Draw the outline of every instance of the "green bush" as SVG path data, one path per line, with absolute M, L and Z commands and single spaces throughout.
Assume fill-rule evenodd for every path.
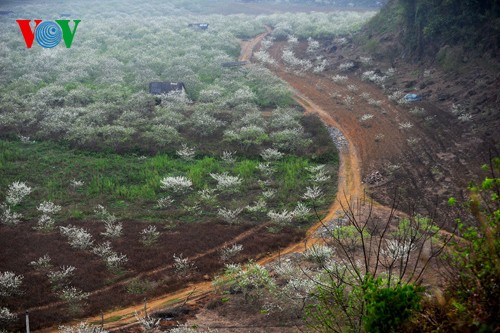
M 382 333 L 395 332 L 399 332 L 399 328 L 411 317 L 413 313 L 421 309 L 420 303 L 423 288 L 410 284 L 403 285 L 399 284 L 393 287 L 388 287 L 382 288 L 382 279 L 378 279 L 368 278 L 365 284 L 366 290 L 364 296 L 366 304 L 366 313 L 364 317 L 364 327 L 367 332 Z

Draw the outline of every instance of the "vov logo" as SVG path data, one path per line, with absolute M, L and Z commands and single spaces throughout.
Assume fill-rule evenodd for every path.
M 32 20 L 16 20 L 19 26 L 25 41 L 27 48 L 31 48 L 34 40 L 43 48 L 55 48 L 63 38 L 67 48 L 71 47 L 77 28 L 81 20 L 73 20 L 74 24 L 73 32 L 69 25 L 70 20 L 60 20 L 50 21 L 34 20 L 35 24 L 35 28 L 32 30 L 30 24 Z

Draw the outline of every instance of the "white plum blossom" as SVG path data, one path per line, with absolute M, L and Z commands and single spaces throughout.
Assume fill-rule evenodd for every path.
M 45 256 L 40 257 L 36 260 L 30 262 L 30 265 L 34 267 L 36 270 L 40 270 L 47 269 L 51 267 L 52 267 L 51 259 L 49 255 L 47 254 L 43 255 Z
M 322 190 L 317 186 L 312 186 L 314 187 L 306 187 L 306 191 L 302 197 L 303 199 L 308 200 L 315 200 L 321 197 L 323 194 Z
M 339 70 L 342 71 L 348 71 L 355 67 L 354 63 L 352 62 L 347 62 L 340 64 L 338 67 Z
M 90 295 L 90 294 L 74 287 L 66 287 L 59 293 L 59 297 L 63 300 L 71 304 L 78 303 L 87 299 Z
M 284 155 L 284 154 L 279 151 L 279 150 L 271 148 L 268 148 L 264 150 L 260 154 L 263 159 L 263 160 L 268 162 L 280 160 Z
M 3 224 L 11 226 L 15 226 L 21 222 L 22 214 L 12 211 L 10 207 L 0 205 L 0 206 L 3 210 L 1 215 L 0 216 L 0 220 Z
M 403 122 L 399 123 L 399 129 L 404 130 L 409 129 L 413 127 L 413 124 L 412 123 L 408 121 L 409 122 Z
M 53 289 L 59 289 L 66 285 L 68 283 L 68 279 L 73 276 L 74 272 L 77 269 L 73 266 L 61 266 L 59 271 L 49 271 L 47 274 L 49 281 L 53 287 Z
M 92 246 L 94 241 L 92 236 L 89 232 L 82 228 L 75 227 L 75 226 L 70 225 L 66 227 L 62 226 L 59 227 L 61 235 L 68 237 L 68 241 L 71 246 L 78 249 L 82 250 L 86 250 Z
M 242 208 L 238 208 L 233 210 L 222 207 L 218 209 L 218 211 L 217 215 L 221 218 L 226 222 L 230 224 L 235 224 L 237 223 L 237 219 L 238 215 L 244 210 Z
M 171 190 L 174 192 L 184 192 L 192 188 L 192 181 L 186 177 L 184 176 L 170 176 L 164 178 L 160 181 L 162 189 Z
M 107 237 L 113 238 L 117 238 L 123 235 L 123 224 L 120 222 L 118 222 L 116 216 L 107 211 L 105 207 L 101 205 L 97 205 L 94 211 L 100 220 L 104 223 L 105 229 L 101 234 Z
M 7 192 L 7 197 L 6 195 L 5 201 L 8 205 L 15 206 L 19 204 L 24 198 L 32 192 L 32 188 L 26 185 L 26 183 L 17 181 L 9 185 Z
M 242 179 L 238 176 L 232 176 L 226 173 L 221 174 L 211 173 L 210 174 L 210 175 L 213 179 L 217 181 L 217 188 L 218 190 L 227 191 L 231 192 L 237 190 L 237 189 L 242 183 Z
M 192 270 L 196 269 L 196 265 L 187 258 L 183 258 L 182 254 L 178 255 L 174 254 L 173 256 L 174 260 L 174 268 L 177 274 L 182 275 L 188 275 Z
M 55 221 L 50 215 L 44 214 L 42 215 L 41 215 L 37 222 L 36 226 L 33 228 L 36 230 L 47 232 L 53 230 L 55 225 Z
M 127 256 L 124 254 L 120 254 L 113 252 L 113 253 L 106 257 L 105 258 L 105 263 L 108 269 L 112 270 L 116 270 L 118 269 L 128 261 Z
M 169 196 L 167 196 L 159 199 L 157 201 L 156 207 L 160 209 L 165 209 L 171 206 L 171 205 L 176 201 Z
M 239 244 L 234 244 L 231 246 L 227 246 L 221 249 L 221 259 L 224 263 L 225 262 L 229 260 L 239 254 L 243 249 L 243 245 Z
M 225 162 L 229 164 L 233 164 L 236 160 L 234 154 L 235 156 L 235 152 L 229 151 L 224 151 L 222 155 L 222 160 Z
M 183 144 L 181 148 L 182 149 L 177 150 L 176 153 L 181 159 L 188 161 L 190 161 L 194 159 L 196 152 L 194 148 L 189 147 L 185 144 Z
M 84 181 L 74 179 L 70 181 L 70 184 L 72 188 L 77 189 L 83 187 L 85 183 Z
M 295 208 L 292 212 L 295 219 L 299 219 L 299 220 L 304 218 L 310 213 L 311 209 L 301 202 L 298 202 Z
M 58 327 L 58 333 L 108 333 L 108 331 L 104 329 L 100 326 L 96 326 L 83 322 L 81 322 L 81 323 L 75 326 L 64 326 L 62 325 Z
M 248 205 L 244 208 L 248 211 L 253 213 L 258 212 L 262 212 L 266 210 L 267 206 L 267 204 L 263 197 L 262 199 L 261 197 L 258 201 L 254 202 L 254 204 L 252 205 Z
M 18 294 L 19 293 L 19 289 L 21 285 L 24 278 L 23 275 L 17 275 L 9 270 L 5 272 L 0 272 L 0 297 L 6 297 Z
M 406 240 L 404 241 L 396 239 L 387 239 L 386 242 L 386 247 L 381 250 L 381 255 L 397 260 L 402 259 L 403 261 L 406 260 L 410 252 L 416 249 L 416 245 L 410 241 Z
M 54 214 L 60 211 L 61 210 L 61 206 L 57 205 L 50 201 L 45 201 L 41 203 L 38 205 L 37 210 L 43 213 L 44 214 Z
M 309 37 L 307 41 L 308 41 L 308 46 L 306 52 L 309 53 L 314 54 L 318 50 L 320 46 L 319 42 L 315 40 L 310 37 Z
M 16 314 L 11 312 L 8 308 L 4 307 L 0 307 L 0 323 L 3 323 L 13 321 L 17 318 L 17 316 Z
M 347 82 L 348 78 L 347 76 L 337 75 L 339 74 L 332 76 L 332 81 L 336 83 L 343 83 Z
M 333 256 L 334 252 L 332 248 L 328 246 L 324 245 L 316 245 L 316 244 L 304 251 L 304 257 L 308 260 L 317 264 L 322 265 L 326 264 L 327 261 Z
M 276 64 L 276 62 L 269 53 L 264 50 L 261 50 L 254 53 L 253 56 L 261 63 L 273 66 L 277 65 Z
M 365 122 L 373 118 L 375 116 L 372 114 L 364 114 L 360 119 L 361 122 Z
M 294 213 L 287 210 L 283 210 L 282 212 L 277 212 L 273 210 L 270 210 L 267 215 L 271 220 L 272 222 L 277 224 L 280 225 L 289 225 L 292 221 L 294 217 Z
M 159 230 L 158 232 L 156 226 L 149 225 L 149 226 L 142 230 L 141 233 L 141 242 L 146 246 L 150 246 L 157 242 L 158 239 L 160 235 L 160 234 Z

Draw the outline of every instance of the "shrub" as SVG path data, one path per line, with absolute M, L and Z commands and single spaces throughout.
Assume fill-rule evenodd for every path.
M 186 177 L 184 176 L 169 176 L 171 177 L 166 177 L 164 178 L 160 181 L 162 189 L 171 190 L 176 193 L 180 192 L 184 192 L 190 190 L 192 186 L 192 181 Z
M 151 226 L 151 225 L 141 231 L 141 242 L 146 246 L 150 246 L 157 242 L 158 238 L 159 238 L 160 234 L 157 230 L 156 226 Z
M 24 278 L 22 275 L 17 275 L 11 271 L 8 271 L 0 273 L 0 297 L 6 297 L 16 295 L 20 293 L 20 287 Z
M 73 247 L 81 250 L 85 250 L 91 247 L 94 241 L 91 234 L 84 229 L 76 227 L 70 225 L 66 227 L 62 226 L 59 227 L 60 233 L 68 238 L 68 243 Z
M 381 279 L 368 278 L 364 286 L 365 288 L 364 298 L 366 303 L 366 313 L 364 317 L 364 327 L 367 332 L 381 333 L 390 332 L 399 332 L 402 325 L 417 311 L 421 309 L 420 303 L 422 296 L 423 288 L 410 284 L 397 284 L 396 286 L 383 288 Z

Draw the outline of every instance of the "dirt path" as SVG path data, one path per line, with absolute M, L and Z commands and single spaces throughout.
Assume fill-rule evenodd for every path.
M 251 58 L 254 50 L 257 45 L 271 32 L 271 28 L 267 26 L 265 26 L 266 32 L 260 34 L 250 40 L 244 41 L 241 42 L 241 50 L 239 58 L 239 61 L 250 61 Z

